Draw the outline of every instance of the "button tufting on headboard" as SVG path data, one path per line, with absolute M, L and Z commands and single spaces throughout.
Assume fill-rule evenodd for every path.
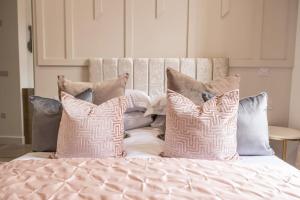
M 228 58 L 106 58 L 92 58 L 89 63 L 89 80 L 92 82 L 102 81 L 114 78 L 123 73 L 129 73 L 130 77 L 126 88 L 142 90 L 151 96 L 151 97 L 158 96 L 164 93 L 166 89 L 166 75 L 165 70 L 167 67 L 171 67 L 200 81 L 207 82 L 218 78 L 227 76 L 229 69 Z

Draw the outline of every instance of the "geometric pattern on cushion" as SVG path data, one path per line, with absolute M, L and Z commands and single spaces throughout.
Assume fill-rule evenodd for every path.
M 168 102 L 167 106 L 166 127 L 164 151 L 163 155 L 167 157 L 175 157 L 192 158 L 212 160 L 232 160 L 238 158 L 237 149 L 237 138 L 236 134 L 237 128 L 237 113 L 239 102 L 239 90 L 234 90 L 215 97 L 201 105 L 196 105 L 189 99 L 180 94 L 170 90 L 168 90 L 167 98 Z
M 62 97 L 63 113 L 60 125 L 58 137 L 56 158 L 70 158 L 74 157 L 89 158 L 103 158 L 112 157 L 117 158 L 123 156 L 124 119 L 123 121 L 123 116 L 127 106 L 125 96 L 114 98 L 98 106 L 88 102 L 77 99 L 70 95 L 62 92 Z

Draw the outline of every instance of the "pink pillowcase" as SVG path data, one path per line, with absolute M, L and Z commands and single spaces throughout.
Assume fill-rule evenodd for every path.
M 124 126 L 123 115 L 127 107 L 126 101 L 126 97 L 122 96 L 107 101 L 98 106 L 94 104 L 74 98 L 74 97 L 66 93 L 62 93 L 62 98 L 63 112 L 59 130 L 57 145 L 57 150 L 56 157 L 61 158 L 79 157 L 98 158 L 116 157 L 114 158 L 122 157 L 123 153 L 123 148 Z
M 199 106 L 195 105 L 191 100 L 178 93 L 168 90 L 167 101 L 167 120 L 164 151 L 163 155 L 169 157 L 176 157 L 193 158 L 213 160 L 230 160 L 238 158 L 237 149 L 237 140 L 236 136 L 237 126 L 237 114 L 239 102 L 239 90 L 234 90 L 213 98 Z

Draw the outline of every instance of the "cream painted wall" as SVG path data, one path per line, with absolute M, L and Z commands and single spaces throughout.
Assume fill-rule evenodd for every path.
M 271 125 L 286 126 L 288 125 L 289 105 L 290 87 L 291 73 L 291 69 L 287 68 L 255 68 L 235 67 L 230 69 L 230 74 L 240 74 L 241 78 L 241 83 L 240 87 L 241 97 L 251 96 L 259 93 L 265 90 L 268 94 L 268 100 L 269 108 L 268 112 L 269 118 L 269 122 Z
M 31 21 L 31 0 L 0 0 L 0 19 L 2 22 L 0 29 L 0 71 L 8 72 L 8 76 L 0 76 L 0 88 L 1 94 L 0 113 L 6 114 L 6 118 L 0 118 L 0 143 L 22 143 L 24 139 L 23 132 L 22 92 L 22 88 L 33 88 L 33 55 L 27 52 L 27 46 L 28 34 L 27 26 Z
M 290 109 L 289 116 L 289 127 L 295 128 L 300 130 L 300 108 L 299 104 L 300 100 L 300 14 L 299 16 L 300 10 L 300 5 L 299 3 L 298 14 L 298 21 L 297 30 L 296 41 L 295 56 L 295 60 L 294 67 L 292 72 L 291 93 Z M 300 148 L 299 146 L 298 155 L 298 168 L 300 168 Z M 297 142 L 293 147 L 292 151 L 289 152 L 289 154 L 293 154 L 296 150 L 296 146 Z
M 17 0 L 0 0 L 0 18 L 2 21 L 2 25 L 0 28 L 0 71 L 7 71 L 9 76 L 0 76 L 0 88 L 1 94 L 0 113 L 6 113 L 6 119 L 0 118 L 0 143 L 22 142 L 23 138 L 22 117 L 21 92 L 20 73 L 19 64 L 20 66 L 19 49 L 19 43 L 18 36 L 19 38 L 18 25 L 18 7 Z
M 300 14 L 298 17 L 298 24 L 296 41 L 295 56 L 295 63 L 293 71 L 292 80 L 291 94 L 290 111 L 290 115 L 289 126 L 291 127 L 300 129 L 300 108 L 299 104 L 300 100 Z M 299 7 L 299 11 L 297 12 L 300 12 L 300 4 Z

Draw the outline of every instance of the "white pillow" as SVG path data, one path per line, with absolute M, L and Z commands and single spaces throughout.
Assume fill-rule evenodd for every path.
M 163 95 L 158 97 L 151 102 L 147 108 L 147 109 L 144 116 L 155 115 L 166 115 L 166 109 L 167 101 L 166 94 Z
M 147 108 L 150 104 L 150 97 L 144 92 L 139 90 L 127 89 L 125 91 L 125 95 L 127 99 L 127 108 L 126 113 L 138 111 L 145 112 Z
M 144 117 L 144 113 L 139 111 L 137 111 L 135 112 L 125 113 L 124 116 L 124 129 L 126 130 L 130 130 L 138 128 L 146 127 L 150 126 L 150 125 L 153 121 L 152 117 L 150 116 L 148 116 Z

